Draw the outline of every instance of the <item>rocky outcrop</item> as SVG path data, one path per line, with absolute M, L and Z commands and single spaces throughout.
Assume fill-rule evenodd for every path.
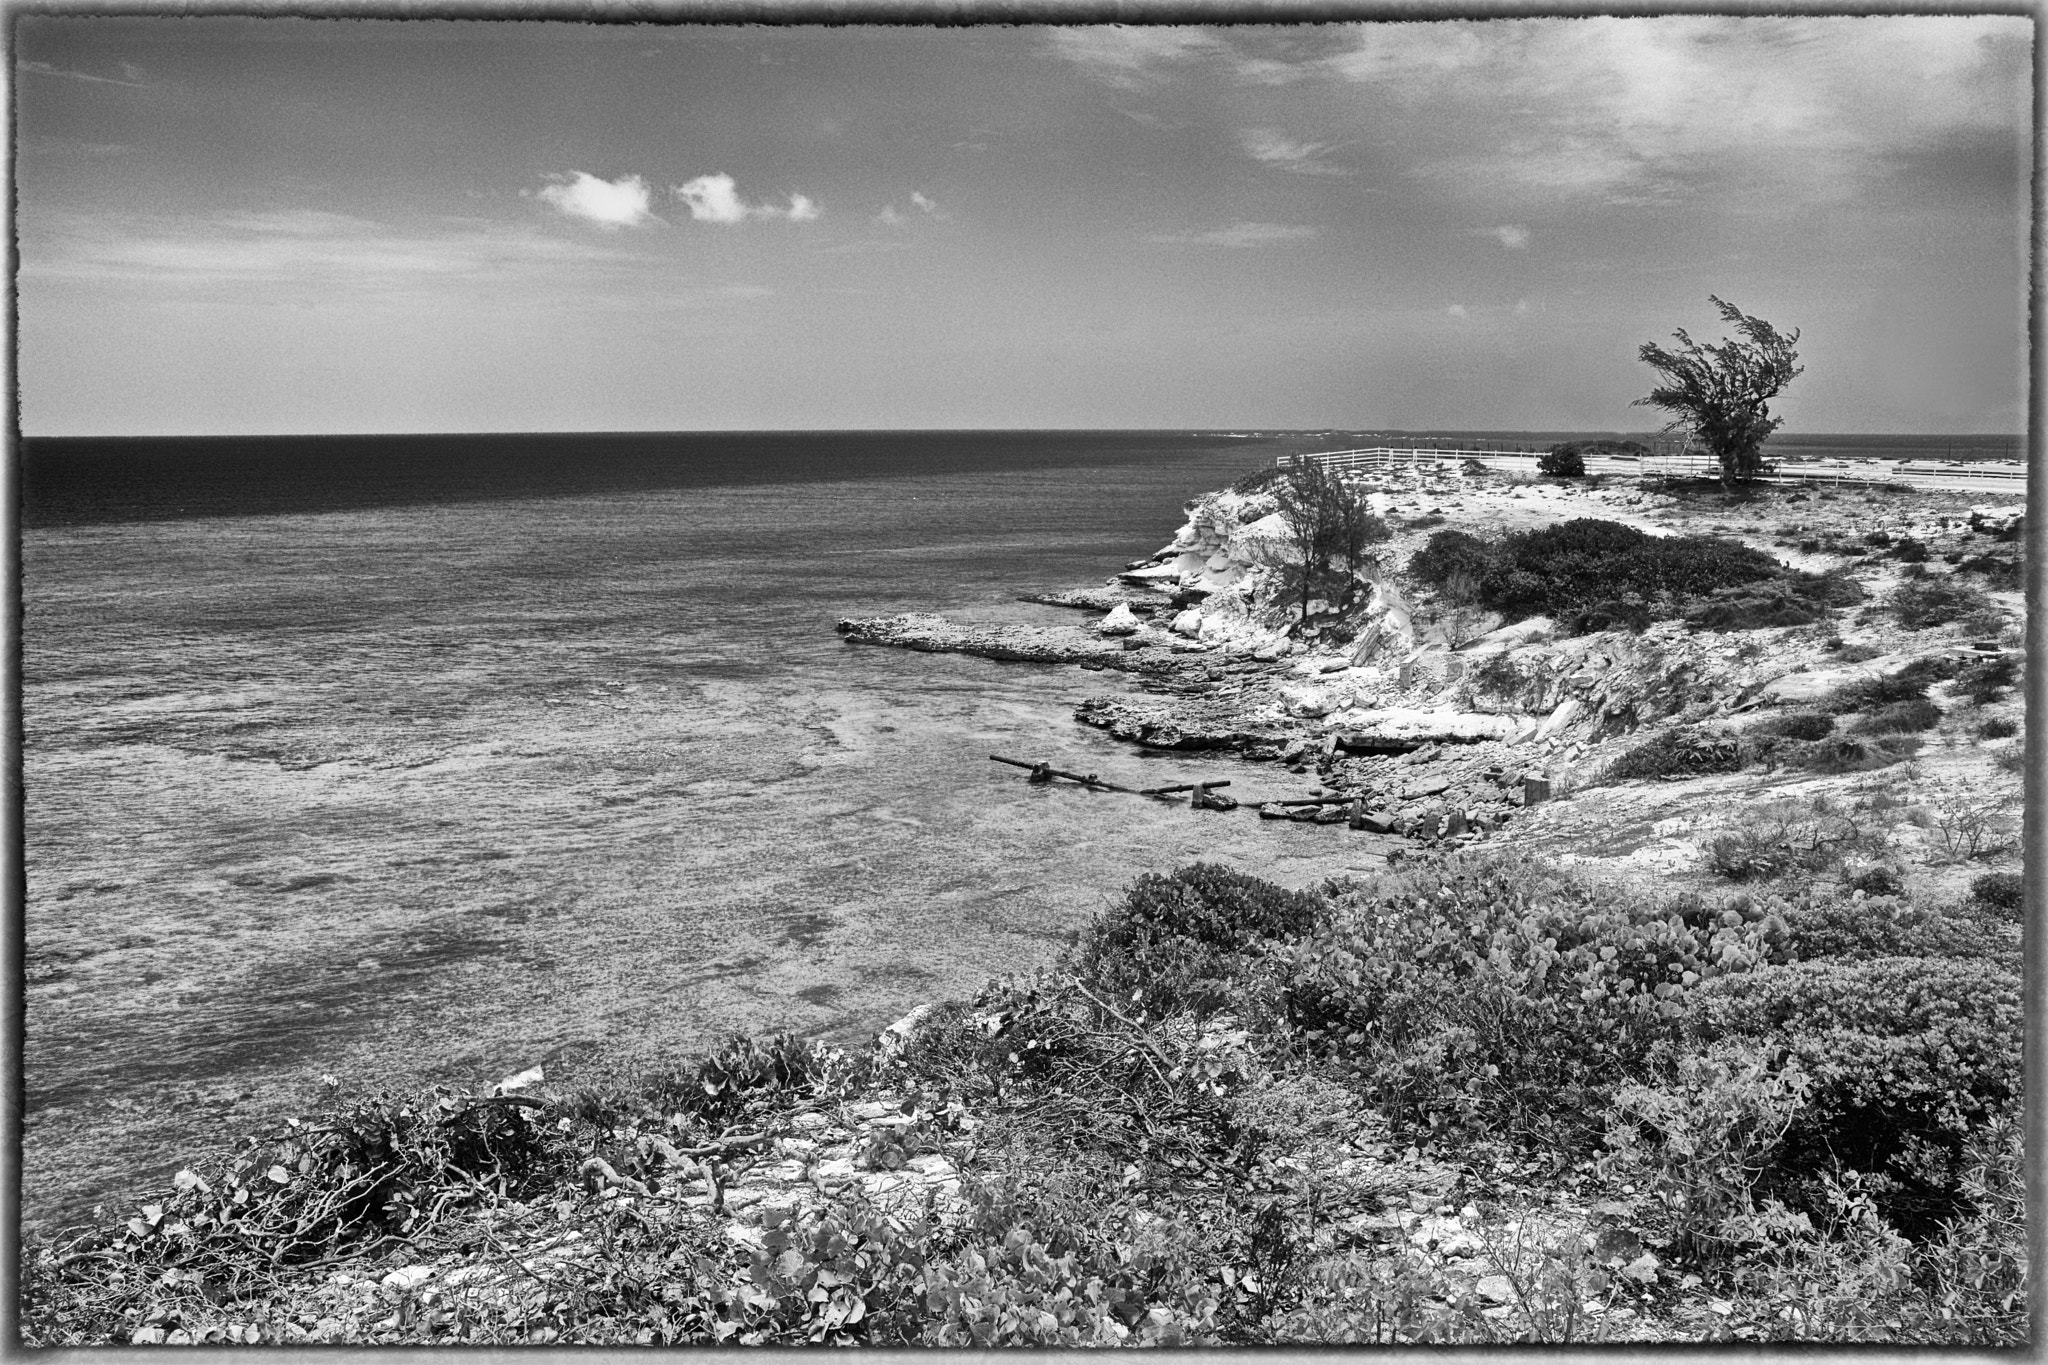
M 1094 697 L 1083 701 L 1074 713 L 1078 721 L 1108 731 L 1113 737 L 1153 749 L 1178 750 L 1246 750 L 1277 747 L 1288 738 L 1285 728 L 1275 725 L 1262 725 L 1248 720 L 1242 707 L 1229 702 L 1165 697 Z
M 853 643 L 886 645 L 928 652 L 966 654 L 998 660 L 1056 664 L 1079 663 L 1122 668 L 1127 666 L 1124 642 L 1105 638 L 1077 627 L 1011 626 L 984 628 L 963 626 L 931 613 L 910 613 L 891 617 L 841 619 L 837 631 Z

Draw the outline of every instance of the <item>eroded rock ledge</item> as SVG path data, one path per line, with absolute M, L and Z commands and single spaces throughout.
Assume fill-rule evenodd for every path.
M 1176 659 L 1168 650 L 1141 639 L 1108 637 L 1076 626 L 966 626 L 932 613 L 906 613 L 897 616 L 841 619 L 836 629 L 851 642 L 891 646 L 935 653 L 959 653 L 998 660 L 1056 664 L 1073 664 L 1147 673 L 1178 672 Z

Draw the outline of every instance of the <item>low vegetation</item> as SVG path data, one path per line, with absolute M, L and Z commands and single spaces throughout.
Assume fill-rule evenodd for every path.
M 441 1094 L 346 1104 L 197 1166 L 135 1217 L 27 1251 L 21 1323 L 28 1342 L 285 1341 L 996 1345 L 1573 1342 L 1656 1323 L 1679 1338 L 2008 1345 L 2026 1339 L 2017 928 L 1982 908 L 2011 899 L 2003 883 L 1982 881 L 1972 908 L 1932 909 L 1810 878 L 1715 895 L 1642 896 L 1522 855 L 1459 853 L 1297 893 L 1212 865 L 1142 878 L 1045 973 L 990 983 L 975 1000 L 936 1008 L 904 1047 L 854 1056 L 791 1038 L 742 1041 L 638 1086 L 545 1100 Z M 732 1211 L 673 1191 L 709 1187 L 801 1116 L 878 1094 L 898 1117 L 862 1147 L 865 1168 L 886 1171 L 943 1152 L 966 1177 L 956 1208 L 883 1209 L 853 1190 Z M 490 1312 L 383 1289 L 378 1321 L 308 1323 L 307 1297 L 340 1266 L 374 1278 L 396 1264 L 487 1256 L 517 1229 L 596 1239 L 602 1256 L 557 1267 Z M 1442 1160 L 1466 1253 L 1424 1238 L 1401 1176 Z M 1458 1256 L 1482 1253 L 1499 1274 L 1476 1291 Z
M 1700 629 L 1724 631 L 1811 624 L 1825 619 L 1831 608 L 1857 601 L 1861 590 L 1845 576 L 1805 574 L 1786 569 L 1767 554 L 1731 540 L 1710 536 L 1653 537 L 1631 526 L 1599 519 L 1581 518 L 1486 540 L 1457 530 L 1439 531 L 1409 559 L 1409 576 L 1515 620 L 1544 613 L 1576 634 L 1612 628 L 1642 629 L 1655 620 L 1685 618 Z

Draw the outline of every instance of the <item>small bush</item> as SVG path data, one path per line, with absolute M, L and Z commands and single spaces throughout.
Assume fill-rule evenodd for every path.
M 1236 479 L 1231 485 L 1231 491 L 1241 495 L 1249 495 L 1269 490 L 1286 479 L 1287 473 L 1284 467 L 1277 465 L 1268 465 L 1250 471 Z
M 1863 1172 L 1882 1173 L 1897 1186 L 1884 1200 L 1887 1215 L 1907 1233 L 1925 1235 L 1937 1220 L 1962 1212 L 1953 1182 L 1968 1131 L 2013 1107 L 2019 1092 L 2024 1017 L 2019 975 L 1976 959 L 1887 957 L 1858 961 L 1827 959 L 1772 965 L 1717 977 L 1697 992 L 1687 1031 L 1701 1043 L 1741 1042 L 1782 1048 L 1814 1082 L 1808 1107 L 1794 1126 L 1778 1169 L 1790 1178 L 1814 1178 L 1838 1163 Z
M 1547 613 L 1575 633 L 1615 628 L 1639 629 L 1659 617 L 1679 616 L 1693 607 L 1707 629 L 1747 629 L 1765 625 L 1809 624 L 1824 617 L 1827 604 L 1851 600 L 1858 589 L 1848 580 L 1826 575 L 1789 575 L 1771 556 L 1736 542 L 1708 536 L 1654 537 L 1625 524 L 1591 518 L 1579 518 L 1531 531 L 1512 532 L 1491 543 L 1462 532 L 1439 532 L 1411 558 L 1407 571 L 1418 580 L 1442 587 L 1456 582 L 1473 584 L 1479 603 L 1512 619 Z
M 1844 868 L 1844 883 L 1850 890 L 1862 893 L 1867 896 L 1896 896 L 1902 893 L 1904 888 L 1898 869 L 1882 862 L 1855 869 Z
M 1924 696 L 1888 704 L 1877 710 L 1858 717 L 1849 726 L 1849 733 L 1874 735 L 1921 732 L 1933 729 L 1939 724 L 1942 714 L 1938 706 Z
M 2019 681 L 2018 663 L 2011 655 L 1999 654 L 1968 663 L 1956 677 L 1954 691 L 1980 706 L 1997 700 Z
M 815 1040 L 782 1033 L 763 1038 L 736 1035 L 727 1039 L 691 1068 L 651 1078 L 646 1087 L 647 1098 L 660 1113 L 678 1112 L 689 1115 L 714 1132 L 763 1107 L 778 1107 L 795 1096 L 824 1094 L 844 1089 L 859 1080 L 858 1065 L 834 1048 Z
M 1442 588 L 1456 578 L 1478 579 L 1493 565 L 1493 550 L 1481 539 L 1466 532 L 1450 530 L 1435 532 L 1422 548 L 1413 553 L 1407 565 L 1407 574 L 1423 583 Z
M 1815 712 L 1793 712 L 1767 717 L 1750 728 L 1752 733 L 1803 741 L 1822 740 L 1833 732 L 1835 721 L 1832 716 Z
M 1687 611 L 1685 618 L 1695 629 L 1728 632 L 1809 625 L 1826 618 L 1827 609 L 1824 605 L 1796 595 L 1782 585 L 1772 592 L 1756 593 L 1741 588 L 1719 590 L 1705 602 Z
M 1661 733 L 1644 743 L 1627 750 L 1608 767 L 1605 775 L 1610 781 L 1736 771 L 1743 765 L 1738 740 L 1731 734 L 1676 727 Z
M 1924 564 L 1929 558 L 1929 552 L 1924 543 L 1910 539 L 1903 539 L 1896 544 L 1892 551 L 1893 556 L 1901 562 L 1909 564 Z
M 1891 704 L 1925 699 L 1929 681 L 1901 671 L 1874 678 L 1855 679 L 1837 686 L 1815 703 L 1818 709 L 1838 715 L 1850 713 L 1871 711 Z
M 1724 1260 L 1735 1248 L 1726 1234 L 1730 1221 L 1753 1212 L 1753 1190 L 1773 1165 L 1782 1140 L 1805 1104 L 1810 1081 L 1795 1060 L 1777 1064 L 1769 1051 L 1753 1046 L 1721 1048 L 1709 1054 L 1681 1054 L 1664 1084 L 1633 1082 L 1620 1086 L 1604 1118 L 1609 1155 L 1604 1162 L 1610 1184 L 1633 1183 L 1659 1207 L 1679 1254 L 1697 1263 Z
M 1986 873 L 1971 882 L 1971 895 L 1976 901 L 1999 910 L 2016 911 L 2022 908 L 2024 896 L 2024 883 L 2021 875 L 2013 872 Z
M 1783 742 L 1770 750 L 1769 757 L 1785 767 L 1835 775 L 1880 769 L 1909 759 L 1922 747 L 1923 737 L 1916 733 L 1891 733 L 1865 736 L 1838 734 L 1808 743 Z
M 1167 875 L 1144 874 L 1131 886 L 1122 905 L 1092 921 L 1070 957 L 1070 965 L 1100 989 L 1127 1000 L 1136 991 L 1154 1013 L 1185 1009 L 1204 1014 L 1230 1005 L 1235 994 L 1231 982 L 1242 974 L 1245 957 L 1267 940 L 1296 937 L 1307 931 L 1328 905 L 1314 893 L 1290 891 L 1220 865 L 1196 863 Z
M 2003 717 L 1990 717 L 1981 722 L 1976 730 L 1977 737 L 1986 740 L 1992 740 L 2012 737 L 2018 733 L 2018 725 L 2013 721 Z
M 1862 538 L 1862 542 L 1866 545 L 1876 547 L 1885 547 L 1892 544 L 1892 539 L 1889 534 L 1882 530 L 1875 530 L 1865 534 Z
M 1567 443 L 1553 446 L 1538 458 L 1537 467 L 1540 473 L 1553 478 L 1579 478 L 1586 474 L 1585 460 L 1581 451 L 1575 444 Z
M 1764 961 L 1783 925 L 1758 912 L 1727 910 L 1695 900 L 1658 903 L 1577 879 L 1536 858 L 1490 852 L 1436 859 L 1343 896 L 1332 918 L 1290 953 L 1285 989 L 1286 1008 L 1311 1048 L 1335 1062 L 1397 1125 L 1416 1130 L 1463 1126 L 1569 1142 L 1591 1140 L 1591 1121 L 1628 1068 L 1673 1027 L 1698 981 Z
M 1958 569 L 1982 575 L 1991 589 L 2006 591 L 2019 591 L 2023 585 L 2023 570 L 2019 561 L 1995 555 L 1982 554 L 1973 556 L 1959 556 L 1955 562 Z
M 1872 823 L 1821 799 L 1810 802 L 1783 800 L 1741 811 L 1727 829 L 1708 840 L 1703 851 L 1705 864 L 1711 872 L 1736 882 L 1769 880 L 1795 871 L 1818 872 L 1835 868 L 1850 854 L 1875 850 L 1879 846 Z
M 1930 576 L 1901 583 L 1894 591 L 1888 605 L 1895 618 L 1907 629 L 1918 630 L 1946 624 L 1989 609 L 1991 604 L 1982 592 L 1961 581 L 1953 575 Z
M 1951 957 L 2003 962 L 2017 969 L 2017 945 L 2003 929 L 1973 914 L 1952 913 L 1904 902 L 1895 893 L 1875 895 L 1859 903 L 1821 886 L 1794 903 L 1777 905 L 1774 911 L 1788 927 L 1782 948 L 1791 960 L 1843 959 L 1860 960 L 1884 957 Z

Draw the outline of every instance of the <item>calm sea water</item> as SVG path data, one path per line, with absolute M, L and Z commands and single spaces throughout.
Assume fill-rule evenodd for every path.
M 22 551 L 27 897 L 25 1213 L 31 1223 L 71 1219 L 99 1198 L 166 1178 L 204 1142 L 317 1101 L 325 1074 L 356 1090 L 443 1081 L 481 1085 L 540 1061 L 563 1083 L 674 1059 L 730 1031 L 782 1028 L 853 1041 L 915 1005 L 1039 963 L 1136 874 L 1211 856 L 1299 884 L 1372 860 L 1365 847 L 1313 830 L 1023 782 L 987 754 L 1024 755 L 1138 779 L 1200 770 L 1200 759 L 1148 760 L 1070 719 L 1077 698 L 1124 685 L 1113 675 L 849 646 L 832 629 L 840 616 L 932 608 L 981 619 L 1083 620 L 1016 595 L 1102 579 L 1171 538 L 1186 500 L 1290 450 L 1323 442 L 1149 434 L 929 435 L 509 439 L 502 473 L 486 457 L 494 441 L 236 442 L 45 443 L 30 448 Z

